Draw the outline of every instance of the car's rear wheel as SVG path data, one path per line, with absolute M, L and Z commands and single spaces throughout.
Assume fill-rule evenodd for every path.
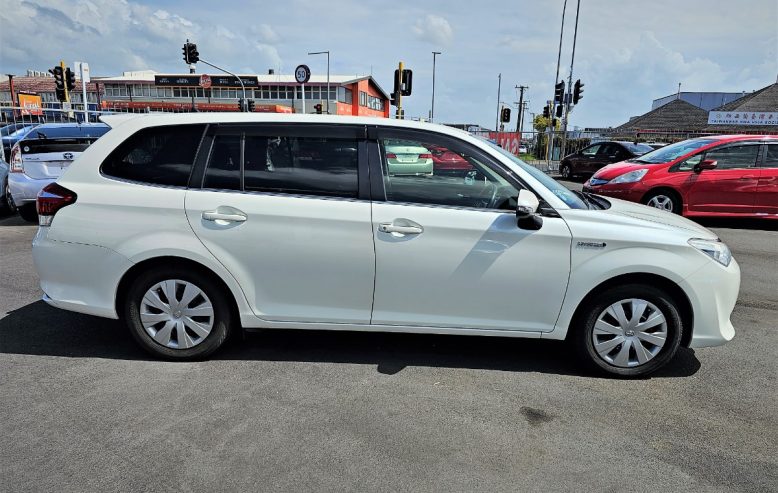
M 560 167 L 560 173 L 563 179 L 569 180 L 573 179 L 573 176 L 571 168 L 569 164 L 562 164 Z
M 18 212 L 21 217 L 26 221 L 33 223 L 38 223 L 38 216 L 36 206 L 33 202 L 32 204 L 26 204 L 18 207 Z
M 680 345 L 683 329 L 680 314 L 671 297 L 663 291 L 650 286 L 635 284 L 610 288 L 585 301 L 589 305 L 584 307 L 577 320 L 578 326 L 574 328 L 574 341 L 579 355 L 585 364 L 598 372 L 617 376 L 632 377 L 645 376 L 659 369 L 672 359 Z
M 681 200 L 677 193 L 669 190 L 656 190 L 647 194 L 643 199 L 643 203 L 646 205 L 677 214 L 681 214 L 682 210 L 682 205 Z
M 128 291 L 125 303 L 124 317 L 132 334 L 142 347 L 153 355 L 173 360 L 187 360 L 204 358 L 218 349 L 225 341 L 229 333 L 231 318 L 230 304 L 222 289 L 206 275 L 196 271 L 185 271 L 173 268 L 166 268 L 143 273 L 133 281 Z
M 0 214 L 12 214 L 16 212 L 16 207 L 11 194 L 9 186 L 7 176 L 2 185 L 2 193 L 0 196 Z

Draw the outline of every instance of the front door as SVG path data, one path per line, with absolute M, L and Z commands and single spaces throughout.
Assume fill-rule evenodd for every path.
M 378 185 L 387 199 L 373 202 L 373 228 L 376 256 L 376 276 L 372 323 L 378 325 L 399 325 L 429 327 L 472 328 L 547 332 L 553 329 L 565 294 L 570 266 L 571 233 L 562 218 L 545 217 L 541 230 L 531 231 L 517 227 L 515 212 L 518 185 L 489 156 L 461 141 L 429 132 L 393 131 L 386 130 L 371 149 L 371 174 L 382 178 Z M 420 148 L 436 146 L 456 153 L 473 165 L 473 170 L 463 177 L 443 176 L 403 176 L 394 174 L 387 165 L 385 141 L 398 138 L 415 142 Z
M 240 284 L 258 318 L 273 321 L 348 323 L 369 324 L 374 278 L 374 260 L 370 201 L 360 197 L 359 149 L 367 145 L 358 143 L 365 127 L 296 127 L 247 125 L 222 127 L 206 139 L 208 147 L 202 188 L 187 191 L 186 212 L 192 228 L 205 246 L 230 272 Z
M 701 159 L 717 161 L 717 167 L 712 170 L 707 170 L 689 175 L 685 184 L 689 212 L 732 213 L 750 214 L 754 212 L 759 171 L 756 165 L 760 146 L 758 142 L 723 145 L 707 151 Z

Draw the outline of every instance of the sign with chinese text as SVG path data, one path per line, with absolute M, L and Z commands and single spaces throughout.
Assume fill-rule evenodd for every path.
M 756 111 L 710 111 L 708 117 L 708 124 L 714 125 L 718 124 L 737 125 L 778 125 L 778 112 Z

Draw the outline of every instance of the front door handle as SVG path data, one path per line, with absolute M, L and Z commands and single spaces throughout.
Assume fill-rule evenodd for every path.
M 406 226 L 396 225 L 392 223 L 380 223 L 379 226 L 379 231 L 387 233 L 410 234 L 419 234 L 423 233 L 423 227 L 419 226 Z
M 213 221 L 236 222 L 244 222 L 247 220 L 247 216 L 243 213 L 236 212 L 234 213 L 221 213 L 215 210 L 213 211 L 205 211 L 202 213 L 202 217 L 204 220 Z
M 755 175 L 745 175 L 740 177 L 740 180 L 746 181 L 747 180 L 753 180 L 757 179 L 757 176 Z

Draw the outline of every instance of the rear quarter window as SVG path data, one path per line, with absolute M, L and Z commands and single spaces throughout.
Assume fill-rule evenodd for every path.
M 197 151 L 206 125 L 179 125 L 146 128 L 135 133 L 115 149 L 102 164 L 101 171 L 106 176 L 153 184 L 172 186 L 187 186 Z

